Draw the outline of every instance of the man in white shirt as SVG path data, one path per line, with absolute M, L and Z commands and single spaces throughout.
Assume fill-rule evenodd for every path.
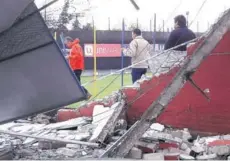
M 142 36 L 141 30 L 139 29 L 134 29 L 132 33 L 132 37 L 133 39 L 129 45 L 129 48 L 125 49 L 122 49 L 125 56 L 127 56 L 131 57 L 131 61 L 132 65 L 135 65 L 132 68 L 132 74 L 131 72 L 132 78 L 132 82 L 134 83 L 141 78 L 141 76 L 146 74 L 148 68 L 148 64 L 147 61 L 142 61 L 145 60 L 150 56 L 149 51 L 150 45 Z M 140 62 L 142 63 L 139 63 Z

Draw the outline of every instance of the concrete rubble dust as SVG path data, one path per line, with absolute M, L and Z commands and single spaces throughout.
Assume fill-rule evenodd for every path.
M 227 159 L 230 154 L 230 141 L 224 141 L 230 139 L 230 135 L 207 137 L 201 137 L 197 136 L 196 138 L 189 133 L 188 129 L 179 130 L 168 128 L 163 125 L 156 123 L 155 122 L 131 150 L 126 158 L 152 160 L 177 159 L 185 160 L 192 159 L 212 160 L 210 159 Z M 115 129 L 116 131 L 109 134 L 105 141 L 105 145 L 98 148 L 94 148 L 89 146 L 74 144 L 55 142 L 44 140 L 38 140 L 33 138 L 23 137 L 18 137 L 0 134 L 0 159 L 46 159 L 46 160 L 61 159 L 97 158 L 109 148 L 114 142 L 118 140 L 127 129 L 127 122 L 123 118 L 118 120 Z M 41 114 L 31 119 L 8 123 L 0 126 L 0 130 L 26 134 L 54 138 L 59 138 L 76 141 L 89 141 L 95 139 L 103 128 L 96 129 L 104 124 L 108 121 L 108 118 L 102 119 L 103 115 L 96 115 L 92 118 L 82 117 L 63 122 L 53 123 L 49 123 L 53 118 Z M 100 113 L 108 109 L 95 108 L 94 114 L 99 112 Z M 112 117 L 112 112 L 106 116 Z

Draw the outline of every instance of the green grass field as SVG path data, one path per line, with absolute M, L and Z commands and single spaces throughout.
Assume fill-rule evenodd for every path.
M 102 90 L 111 83 L 111 81 L 115 79 L 117 76 L 118 75 L 114 75 L 109 77 L 108 77 L 102 80 L 99 80 L 91 84 L 88 84 L 86 87 L 87 90 L 92 94 L 92 98 L 98 94 Z M 121 74 L 110 86 L 99 95 L 98 96 L 97 98 L 102 98 L 110 94 L 114 91 L 119 90 L 121 87 Z M 132 83 L 131 79 L 131 75 L 129 74 L 124 74 L 124 85 L 131 85 Z M 83 85 L 85 83 L 93 80 L 93 77 L 82 77 L 81 80 Z M 67 106 L 73 108 L 77 108 L 80 103 L 81 105 L 81 102 Z

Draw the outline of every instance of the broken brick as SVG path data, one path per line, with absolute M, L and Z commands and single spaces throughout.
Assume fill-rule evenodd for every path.
M 171 143 L 161 142 L 159 144 L 159 148 L 162 149 L 176 148 L 179 148 L 179 145 L 175 143 Z
M 142 150 L 139 149 L 135 147 L 133 147 L 130 151 L 127 156 L 127 158 L 138 159 L 142 159 L 143 154 Z

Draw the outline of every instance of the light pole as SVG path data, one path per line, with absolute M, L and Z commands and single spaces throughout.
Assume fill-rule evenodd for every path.
M 186 12 L 187 22 L 187 28 L 189 24 L 189 11 Z

